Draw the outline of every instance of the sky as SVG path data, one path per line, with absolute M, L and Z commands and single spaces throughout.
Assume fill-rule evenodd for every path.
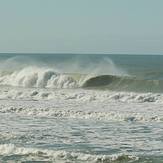
M 80 53 L 90 53 L 123 54 L 163 54 L 163 0 L 0 0 L 0 53 Z

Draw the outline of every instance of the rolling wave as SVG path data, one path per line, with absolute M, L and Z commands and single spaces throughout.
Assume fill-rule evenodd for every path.
M 62 150 L 51 150 L 35 148 L 32 148 L 18 147 L 13 144 L 2 144 L 4 145 L 0 145 L 0 161 L 4 162 L 9 161 L 11 161 L 11 158 L 14 157 L 18 157 L 20 161 L 25 162 L 27 161 L 32 162 L 56 162 L 60 162 L 64 163 L 68 162 L 77 163 L 85 162 L 96 163 L 94 162 L 101 163 L 108 162 L 108 163 L 120 161 L 124 162 L 135 161 L 139 160 L 139 157 L 132 155 L 123 154 L 111 155 L 93 155 L 84 153 L 80 153 L 70 152 Z M 38 161 L 38 160 L 42 160 L 43 161 Z M 11 157 L 6 157 L 9 156 Z M 23 159 L 22 157 L 23 155 Z
M 83 87 L 90 88 L 103 88 L 113 90 L 124 91 L 149 92 L 163 92 L 163 81 L 161 80 L 154 80 L 138 79 L 135 77 L 122 76 L 104 75 L 99 75 L 101 76 L 97 76 L 90 78 L 84 82 Z
M 25 67 L 25 68 L 11 72 L 1 72 L 0 77 L 0 85 L 16 86 L 20 87 L 24 87 L 33 88 L 31 87 L 40 88 L 83 88 L 102 89 L 106 89 L 120 91 L 124 91 L 145 92 L 163 92 L 163 81 L 161 80 L 156 80 L 138 79 L 135 77 L 129 76 L 107 75 L 86 74 L 74 73 L 61 73 L 57 72 L 53 69 L 46 68 L 32 67 Z
M 1 73 L 0 78 L 0 85 L 17 86 L 24 87 L 28 87 L 28 88 L 32 87 L 41 88 L 76 88 L 77 86 L 77 82 L 73 77 L 73 76 L 66 74 L 61 74 L 56 72 L 55 70 L 47 68 L 31 67 L 26 67 L 20 70 L 17 70 L 13 72 L 6 72 Z

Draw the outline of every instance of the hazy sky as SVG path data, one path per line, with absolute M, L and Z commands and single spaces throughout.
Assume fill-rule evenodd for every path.
M 156 54 L 163 54 L 163 0 L 0 0 L 0 52 L 26 52 L 71 53 L 115 53 Z

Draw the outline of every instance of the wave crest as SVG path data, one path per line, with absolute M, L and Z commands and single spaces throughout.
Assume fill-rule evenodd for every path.
M 18 71 L 14 71 L 13 73 L 5 74 L 4 76 L 4 74 L 0 76 L 0 84 L 3 85 L 17 86 L 26 87 L 30 87 L 49 88 L 72 88 L 77 87 L 77 81 L 70 76 L 66 74 L 61 74 L 57 73 L 52 69 L 41 68 L 35 67 L 28 67 Z
M 79 153 L 63 151 L 57 151 L 44 149 L 32 148 L 17 147 L 13 144 L 2 144 L 4 145 L 0 145 L 0 155 L 3 156 L 16 156 L 20 157 L 21 160 L 22 158 L 21 156 L 23 156 L 23 160 L 30 160 L 35 161 L 33 160 L 52 161 L 65 162 L 69 161 L 74 162 L 96 162 L 100 163 L 105 162 L 127 161 L 131 161 L 138 160 L 139 158 L 135 156 L 125 154 L 107 155 L 94 155 L 83 153 Z
M 59 73 L 53 69 L 46 68 L 32 67 L 26 67 L 26 68 L 19 70 L 13 71 L 15 72 L 1 73 L 0 76 L 0 85 L 6 85 L 23 87 L 50 88 L 96 88 L 113 90 L 120 91 L 146 92 L 163 92 L 163 81 L 159 80 L 152 80 L 138 79 L 134 77 L 128 76 L 105 75 L 90 74 L 60 73 Z

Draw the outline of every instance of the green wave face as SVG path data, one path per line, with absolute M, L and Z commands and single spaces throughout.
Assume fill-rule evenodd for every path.
M 143 92 L 163 92 L 163 81 L 161 80 L 151 80 L 137 79 L 134 77 L 123 77 L 119 76 L 105 75 L 101 75 L 103 76 L 98 76 L 90 78 L 84 82 L 84 83 L 82 87 L 85 88 L 89 88 L 106 89 L 120 91 L 126 91 Z

